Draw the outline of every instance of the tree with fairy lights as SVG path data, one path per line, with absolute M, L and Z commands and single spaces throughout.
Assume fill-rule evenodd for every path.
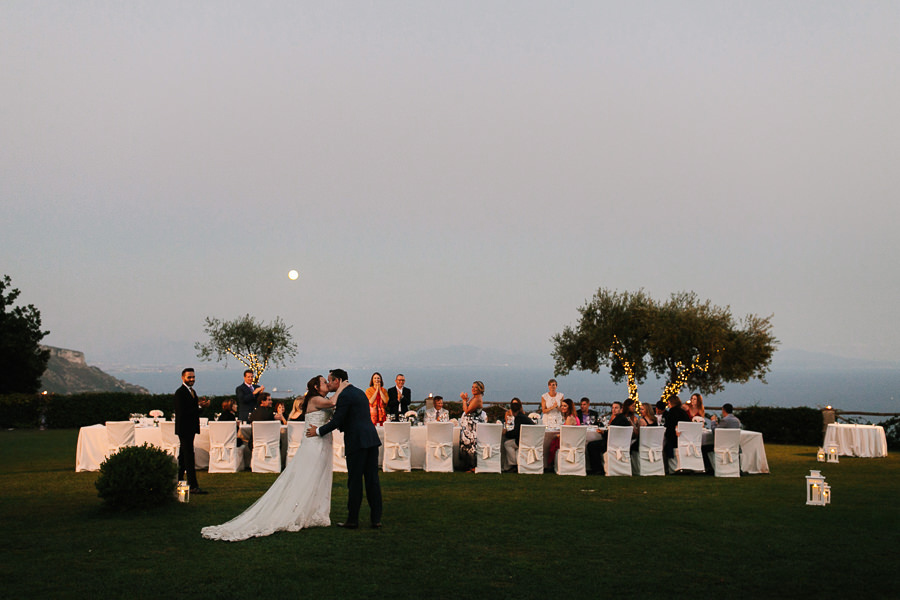
M 749 314 L 740 322 L 736 322 L 729 307 L 718 307 L 707 301 L 701 302 L 694 292 L 674 293 L 666 303 L 656 303 L 642 291 L 632 294 L 601 289 L 578 311 L 582 314 L 577 328 L 567 327 L 553 338 L 556 375 L 563 375 L 575 369 L 598 372 L 601 365 L 609 366 L 613 382 L 629 381 L 629 397 L 637 401 L 636 384 L 642 383 L 650 371 L 664 381 L 661 397 L 665 400 L 687 387 L 709 395 L 721 391 L 727 382 L 744 383 L 754 378 L 764 381 L 778 342 L 772 334 L 771 316 L 764 318 Z
M 284 366 L 288 360 L 296 356 L 297 346 L 292 340 L 291 327 L 286 325 L 281 318 L 277 316 L 269 325 L 257 320 L 248 314 L 231 321 L 221 320 L 217 318 L 206 317 L 204 329 L 210 340 L 203 344 L 199 342 L 195 343 L 198 358 L 205 361 L 227 361 L 229 356 L 235 358 L 254 373 L 253 384 L 257 383 L 270 363 L 275 366 Z
M 656 307 L 652 299 L 642 290 L 633 293 L 612 291 L 601 288 L 592 300 L 579 309 L 581 317 L 576 328 L 568 327 L 551 339 L 554 343 L 555 375 L 565 375 L 574 369 L 599 373 L 601 367 L 609 368 L 612 380 L 617 383 L 628 382 L 629 397 L 637 402 L 637 385 L 643 383 L 647 376 L 649 368 L 648 358 L 651 329 L 647 326 L 652 323 Z

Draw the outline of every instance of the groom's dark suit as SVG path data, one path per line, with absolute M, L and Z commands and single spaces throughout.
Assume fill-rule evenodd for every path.
M 333 417 L 329 422 L 318 429 L 317 434 L 323 436 L 337 428 L 344 433 L 344 443 L 348 474 L 348 516 L 347 523 L 354 525 L 359 523 L 359 512 L 362 500 L 363 477 L 365 481 L 365 492 L 370 508 L 370 519 L 373 524 L 380 524 L 382 515 L 382 502 L 378 471 L 378 448 L 381 442 L 370 416 L 368 400 L 364 392 L 353 385 L 349 385 L 339 393 Z

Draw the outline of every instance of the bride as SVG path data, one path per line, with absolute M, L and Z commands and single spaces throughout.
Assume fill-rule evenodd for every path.
M 269 535 L 277 531 L 298 531 L 304 528 L 330 525 L 330 513 L 332 482 L 332 437 L 330 433 L 324 436 L 305 437 L 293 458 L 283 472 L 261 498 L 235 518 L 221 525 L 204 527 L 201 531 L 202 536 L 208 539 L 228 541 L 237 541 Z M 325 397 L 328 391 L 326 379 L 320 375 L 308 381 L 302 409 L 307 425 L 322 426 L 330 420 L 338 393 L 329 399 Z

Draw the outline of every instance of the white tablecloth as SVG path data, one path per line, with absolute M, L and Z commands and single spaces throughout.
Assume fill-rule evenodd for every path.
M 886 436 L 882 426 L 849 424 L 829 424 L 826 430 L 824 444 L 825 448 L 833 444 L 838 446 L 838 454 L 842 456 L 865 457 L 884 457 L 888 455 Z
M 80 428 L 76 451 L 76 472 L 87 471 L 98 471 L 101 463 L 105 460 L 108 447 L 106 428 L 104 423 Z M 195 436 L 194 444 L 195 456 L 195 465 L 197 469 L 207 469 L 209 462 L 209 450 L 210 446 L 208 428 L 201 426 L 201 432 Z M 162 435 L 160 429 L 154 426 L 136 426 L 135 431 L 135 445 L 141 445 L 145 442 L 158 447 L 162 447 Z

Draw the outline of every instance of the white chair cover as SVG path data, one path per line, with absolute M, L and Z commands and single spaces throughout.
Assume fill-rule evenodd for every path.
M 175 425 L 174 421 L 163 421 L 159 423 L 159 429 L 160 429 L 162 449 L 172 456 L 177 461 L 180 448 L 180 440 L 175 433 Z
M 543 425 L 521 425 L 520 429 L 518 450 L 517 455 L 517 467 L 518 473 L 525 474 L 542 474 L 544 471 L 544 451 L 543 444 L 546 427 Z
M 434 472 L 453 472 L 453 422 L 431 422 L 426 424 L 426 438 L 425 471 Z
M 631 451 L 631 441 L 633 434 L 633 428 L 630 426 L 609 426 L 607 434 L 607 451 L 604 456 L 604 465 L 607 476 L 632 476 Z
M 122 449 L 122 448 L 135 445 L 135 424 L 130 421 L 109 421 L 105 423 L 106 429 L 108 446 L 106 458 Z
M 280 421 L 253 421 L 252 426 L 252 439 L 253 443 L 251 463 L 251 472 L 262 473 L 281 473 L 281 458 L 280 447 L 281 425 Z
M 561 475 L 573 475 L 586 476 L 585 452 L 587 427 L 583 426 L 563 425 L 560 428 L 560 446 L 556 456 L 556 474 Z
M 332 433 L 332 441 L 333 455 L 332 459 L 333 467 L 333 472 L 347 472 L 346 457 L 343 432 L 335 428 Z
M 476 427 L 477 443 L 477 448 L 476 453 L 477 457 L 475 473 L 501 473 L 501 442 L 503 426 L 497 423 L 477 423 Z
M 702 457 L 701 445 L 702 445 L 703 424 L 695 422 L 687 422 L 683 421 L 678 423 L 677 430 L 681 433 L 678 437 L 678 445 L 675 451 L 675 470 L 689 470 L 703 472 L 705 468 Z
M 302 443 L 305 434 L 308 427 L 304 421 L 289 421 L 287 425 L 287 441 L 288 445 L 287 449 L 286 462 L 289 463 L 296 453 Z
M 646 426 L 639 429 L 639 439 L 636 466 L 637 474 L 641 476 L 661 476 L 665 475 L 663 444 L 665 432 L 665 428 L 661 426 Z
M 245 447 L 237 448 L 237 427 L 235 422 L 231 421 L 208 422 L 208 428 L 210 443 L 209 464 L 208 473 L 231 473 L 242 471 L 245 467 L 246 452 Z
M 385 422 L 384 427 L 384 454 L 382 468 L 384 472 L 403 471 L 411 471 L 411 453 L 410 440 L 411 424 L 407 422 Z
M 710 457 L 710 461 L 712 465 L 716 477 L 740 477 L 740 453 L 741 429 L 731 429 L 717 428 L 714 432 L 714 451 Z

